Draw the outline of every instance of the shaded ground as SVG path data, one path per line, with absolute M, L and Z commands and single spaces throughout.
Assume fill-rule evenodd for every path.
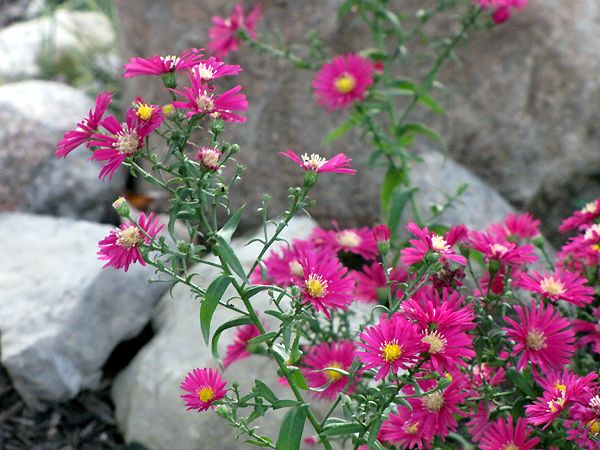
M 84 392 L 71 401 L 54 405 L 45 412 L 37 412 L 27 407 L 14 389 L 4 368 L 0 367 L 0 450 L 102 450 L 106 449 L 133 450 L 143 450 L 144 447 L 137 445 L 124 445 L 123 439 L 116 426 L 113 411 L 113 406 L 108 393 L 113 379 L 105 378 L 97 392 Z

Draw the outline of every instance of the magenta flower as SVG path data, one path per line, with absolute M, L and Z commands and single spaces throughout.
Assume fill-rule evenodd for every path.
M 580 448 L 595 449 L 599 448 L 600 432 L 600 389 L 596 386 L 588 388 L 584 388 L 580 395 L 574 400 L 574 404 L 569 411 L 569 419 L 574 419 L 563 422 L 566 429 L 568 428 L 567 435 L 567 439 L 577 442 Z
M 490 414 L 495 408 L 491 402 L 488 402 L 487 407 L 484 401 L 480 401 L 475 408 L 475 409 L 469 416 L 469 420 L 465 423 L 466 428 L 474 443 L 478 443 L 486 432 L 488 431 L 492 424 L 490 420 Z
M 541 368 L 543 372 L 560 369 L 568 363 L 575 350 L 574 344 L 575 336 L 573 331 L 570 327 L 567 319 L 560 316 L 550 304 L 546 307 L 541 303 L 538 307 L 532 299 L 531 306 L 528 310 L 520 305 L 515 307 L 519 322 L 505 316 L 504 320 L 510 326 L 504 328 L 508 338 L 514 342 L 514 348 L 511 356 L 520 355 L 517 367 L 520 371 L 529 362 Z
M 333 222 L 335 230 L 325 230 L 321 228 L 315 228 L 311 236 L 314 243 L 315 247 L 336 253 L 341 252 L 350 252 L 361 256 L 367 260 L 374 260 L 378 255 L 377 243 L 370 229 L 366 227 L 358 229 L 354 228 L 341 230 L 337 225 L 337 223 Z
M 424 351 L 429 353 L 429 357 L 424 366 L 441 373 L 449 372 L 454 375 L 460 367 L 466 365 L 464 360 L 476 356 L 473 347 L 473 337 L 466 332 L 476 327 L 474 314 L 471 308 L 462 306 L 463 300 L 455 290 L 451 294 L 445 288 L 441 297 L 433 288 L 425 287 L 413 298 L 403 302 L 402 307 L 405 316 L 415 323 L 421 341 L 425 346 Z
M 531 430 L 526 424 L 525 419 L 518 418 L 516 426 L 513 425 L 513 420 L 510 415 L 507 420 L 499 419 L 495 421 L 484 435 L 479 443 L 481 450 L 497 450 L 501 449 L 530 450 L 541 440 L 536 437 L 531 437 Z
M 482 253 L 487 261 L 493 260 L 497 261 L 502 265 L 506 264 L 517 268 L 522 265 L 535 262 L 537 258 L 534 253 L 534 248 L 531 244 L 527 244 L 520 246 L 513 242 L 508 241 L 495 233 L 471 231 L 469 245 L 474 249 Z
M 201 369 L 197 368 L 188 373 L 180 388 L 189 393 L 179 396 L 186 401 L 187 410 L 206 411 L 215 402 L 225 397 L 226 393 L 225 387 L 227 383 L 223 381 L 219 372 L 210 368 L 205 368 Z
M 175 101 L 171 104 L 176 108 L 181 109 L 189 109 L 185 116 L 188 118 L 198 114 L 207 114 L 214 118 L 219 118 L 228 122 L 245 122 L 246 118 L 232 112 L 234 111 L 246 111 L 248 103 L 245 95 L 238 92 L 242 89 L 239 85 L 219 95 L 215 95 L 212 88 L 205 84 L 200 70 L 193 70 L 188 72 L 188 77 L 192 87 L 183 87 L 184 91 L 172 90 L 179 95 L 186 98 L 186 101 Z
M 416 363 L 420 352 L 425 348 L 414 325 L 402 316 L 396 314 L 389 318 L 381 316 L 378 324 L 365 329 L 359 336 L 361 340 L 358 344 L 362 351 L 357 352 L 358 358 L 365 364 L 364 370 L 379 368 L 375 380 L 382 380 L 390 373 L 395 374 L 401 369 L 407 369 Z
M 237 75 L 243 70 L 240 65 L 229 65 L 221 61 L 214 57 L 210 57 L 210 58 L 199 63 L 190 70 L 197 72 L 202 80 L 206 82 L 223 77 Z
M 573 215 L 563 221 L 559 229 L 563 233 L 576 229 L 581 229 L 586 228 L 594 223 L 600 216 L 600 197 L 594 201 L 586 204 L 584 208 L 579 211 L 575 211 Z
M 320 392 L 315 391 L 311 392 L 318 398 L 322 398 L 330 400 L 334 399 L 344 388 L 348 380 L 348 377 L 334 370 L 319 371 L 326 368 L 334 368 L 349 371 L 355 356 L 355 346 L 353 342 L 349 341 L 340 341 L 331 343 L 322 343 L 318 345 L 307 348 L 301 362 L 305 365 L 302 371 L 310 388 L 320 388 L 330 383 L 328 387 Z M 353 392 L 355 386 L 351 385 L 347 391 L 349 393 Z
M 514 285 L 540 295 L 543 299 L 548 299 L 554 302 L 561 300 L 568 302 L 580 307 L 590 303 L 593 301 L 595 291 L 593 287 L 586 286 L 587 280 L 574 273 L 560 270 L 553 274 L 533 272 L 531 274 L 523 273 L 515 280 Z
M 245 17 L 242 4 L 237 4 L 229 16 L 224 19 L 218 16 L 213 16 L 212 21 L 213 26 L 209 29 L 208 33 L 210 40 L 208 47 L 212 54 L 220 58 L 225 57 L 229 52 L 237 50 L 240 40 L 237 34 L 240 29 L 244 30 L 252 40 L 256 40 L 256 33 L 255 29 L 258 21 L 261 15 L 261 8 L 259 4 Z
M 474 2 L 484 8 L 494 8 L 492 18 L 497 25 L 505 22 L 511 18 L 513 9 L 523 9 L 527 4 L 528 0 L 474 0 Z
M 221 156 L 221 151 L 214 147 L 208 147 L 202 146 L 199 150 L 196 157 L 200 161 L 201 165 L 207 169 L 212 171 L 216 171 L 219 167 L 219 159 Z
M 374 262 L 370 265 L 364 265 L 360 271 L 352 271 L 348 274 L 355 280 L 355 296 L 357 300 L 368 303 L 377 303 L 381 301 L 387 302 L 387 289 L 385 274 L 381 263 Z M 409 276 L 404 268 L 393 268 L 389 275 L 389 280 L 394 283 L 390 287 L 393 296 L 397 294 L 399 287 L 399 283 L 405 282 Z
M 89 111 L 88 115 L 79 122 L 76 129 L 66 132 L 61 140 L 58 142 L 55 154 L 57 158 L 64 158 L 73 150 L 83 143 L 87 143 L 88 148 L 90 146 L 89 142 L 93 135 L 98 131 L 98 127 L 103 116 L 112 100 L 112 95 L 108 92 L 100 92 L 96 99 L 94 108 Z
M 532 239 L 540 235 L 539 231 L 540 221 L 535 219 L 528 213 L 518 214 L 512 213 L 511 212 L 503 223 L 491 225 L 489 228 L 491 232 L 501 237 L 506 240 Z
M 249 357 L 251 353 L 248 350 L 248 341 L 253 338 L 262 334 L 256 325 L 248 324 L 249 325 L 244 325 L 237 328 L 235 336 L 232 343 L 226 348 L 226 353 L 223 359 L 223 366 L 225 369 L 230 366 L 233 362 L 241 360 Z
M 372 228 L 373 235 L 375 239 L 378 243 L 382 243 L 389 242 L 391 235 L 391 231 L 388 225 L 384 224 L 381 224 L 376 226 Z
M 130 78 L 146 75 L 161 75 L 170 73 L 183 71 L 191 68 L 201 62 L 203 49 L 198 49 L 192 48 L 184 51 L 180 56 L 173 55 L 163 56 L 154 55 L 148 58 L 135 57 L 130 59 L 124 66 L 125 67 L 124 78 Z
M 159 224 L 159 217 L 151 213 L 147 216 L 142 212 L 138 218 L 138 225 L 132 222 L 122 224 L 117 230 L 109 232 L 109 235 L 99 242 L 99 259 L 108 262 L 102 267 L 113 267 L 116 269 L 123 269 L 126 273 L 130 264 L 138 262 L 144 267 L 146 264 L 141 255 L 139 248 L 141 245 L 150 243 L 150 238 L 154 238 L 161 230 L 165 226 Z
M 94 134 L 89 143 L 90 146 L 98 147 L 90 158 L 90 160 L 104 161 L 105 163 L 100 172 L 99 178 L 111 178 L 126 158 L 132 156 L 144 147 L 144 139 L 160 126 L 161 120 L 145 120 L 139 117 L 136 110 L 130 108 L 127 112 L 125 123 L 120 124 L 114 116 L 108 116 L 101 121 L 100 125 L 110 133 L 106 135 L 98 133 Z M 161 113 L 159 117 L 164 117 Z
M 257 267 L 251 275 L 250 281 L 254 284 L 258 284 L 269 283 L 284 287 L 290 286 L 291 284 L 300 285 L 304 283 L 304 270 L 300 262 L 308 250 L 315 251 L 312 243 L 306 240 L 293 240 L 290 247 L 282 246 L 279 251 L 272 251 L 269 255 L 263 262 L 266 269 L 266 279 L 263 279 L 261 267 Z M 335 258 L 335 255 L 328 255 L 327 258 Z
M 319 104 L 325 107 L 329 111 L 339 108 L 347 108 L 353 101 L 359 101 L 364 99 L 366 90 L 373 84 L 373 65 L 371 61 L 355 54 L 348 54 L 335 57 L 331 62 L 324 65 L 315 76 L 312 84 Z
M 401 259 L 402 263 L 408 266 L 421 262 L 428 253 L 434 253 L 439 255 L 442 262 L 449 260 L 465 266 L 467 262 L 465 257 L 457 254 L 452 248 L 455 243 L 463 237 L 466 232 L 465 226 L 453 227 L 444 236 L 440 236 L 430 231 L 426 227 L 422 229 L 415 223 L 409 223 L 405 228 L 418 238 L 409 240 L 411 246 L 402 250 L 401 255 Z
M 309 155 L 305 153 L 301 157 L 292 150 L 290 149 L 285 152 L 280 152 L 279 154 L 287 157 L 296 163 L 306 171 L 313 171 L 317 173 L 327 172 L 355 174 L 356 170 L 351 168 L 350 163 L 352 159 L 347 157 L 344 153 L 340 153 L 328 160 L 315 153 Z
M 397 412 L 389 415 L 388 419 L 383 422 L 380 433 L 378 437 L 380 441 L 388 442 L 399 448 L 411 449 L 416 448 L 421 449 L 426 448 L 429 442 L 425 442 L 423 428 L 418 420 L 412 417 L 411 411 L 408 408 L 400 407 Z
M 347 268 L 343 267 L 335 257 L 321 254 L 309 249 L 302 256 L 299 261 L 303 271 L 302 282 L 299 286 L 302 292 L 304 299 L 303 303 L 311 303 L 317 312 L 322 311 L 329 318 L 331 318 L 330 310 L 340 309 L 345 311 L 353 300 L 354 282 L 352 278 L 345 276 L 347 272 Z
M 578 333 L 582 333 L 582 335 L 578 341 L 578 346 L 586 346 L 587 344 L 591 344 L 591 348 L 594 353 L 600 354 L 600 307 L 598 307 L 593 309 L 592 314 L 596 322 L 589 322 L 585 320 L 576 319 L 572 321 L 573 330 Z

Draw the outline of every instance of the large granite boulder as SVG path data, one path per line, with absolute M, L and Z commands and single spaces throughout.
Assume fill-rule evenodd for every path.
M 0 234 L 5 237 L 2 248 L 6 256 L 0 276 L 0 335 L 1 363 L 7 370 L 18 392 L 29 405 L 41 408 L 46 401 L 61 401 L 73 397 L 82 389 L 95 387 L 100 380 L 102 367 L 117 344 L 137 335 L 148 322 L 154 306 L 166 288 L 165 283 L 149 284 L 147 280 L 155 275 L 152 269 L 139 266 L 131 267 L 128 273 L 102 268 L 102 262 L 97 259 L 97 242 L 109 233 L 111 226 L 67 219 L 16 213 L 0 213 Z
M 571 198 L 589 196 L 584 186 L 562 189 L 563 181 L 583 172 L 593 179 L 597 176 L 598 146 L 598 119 L 600 115 L 600 89 L 597 35 L 599 31 L 600 3 L 594 0 L 530 0 L 529 5 L 506 24 L 473 34 L 469 44 L 457 50 L 461 63 L 448 65 L 441 74 L 441 80 L 448 90 L 434 94 L 449 111 L 447 116 L 425 117 L 447 138 L 450 155 L 475 172 L 519 208 L 540 204 L 539 198 L 553 198 L 553 208 L 569 209 Z M 280 162 L 274 153 L 290 147 L 302 152 L 321 151 L 320 141 L 327 131 L 344 119 L 342 115 L 325 113 L 316 106 L 310 88 L 310 73 L 294 71 L 285 63 L 245 50 L 232 56 L 230 61 L 242 64 L 246 70 L 240 79 L 251 102 L 247 124 L 231 126 L 233 139 L 242 145 L 241 162 L 247 166 L 246 199 L 252 201 L 262 193 L 280 190 L 294 169 Z M 193 1 L 170 2 L 157 0 L 142 8 L 137 0 L 117 0 L 126 58 L 134 55 L 167 54 L 192 46 L 204 47 L 211 16 L 227 14 L 237 1 L 207 1 L 200 7 Z M 264 17 L 260 25 L 262 30 L 280 30 L 284 41 L 296 42 L 311 28 L 338 53 L 365 47 L 364 32 L 352 19 L 338 22 L 335 13 L 342 0 L 296 2 L 286 0 L 262 2 Z M 355 178 L 345 177 L 324 184 L 317 190 L 321 203 L 314 213 L 317 219 L 336 219 L 345 224 L 368 223 L 377 213 L 377 193 L 381 175 L 363 169 Z M 357 137 L 351 134 L 326 150 L 327 155 L 344 149 L 352 156 L 357 167 L 362 170 L 369 151 Z M 158 95 L 159 82 L 142 77 L 128 82 L 127 91 L 131 94 Z M 418 1 L 406 2 L 402 9 L 405 15 L 432 2 Z M 428 175 L 429 166 L 415 166 L 414 179 Z M 419 78 L 423 67 L 415 67 L 408 70 L 407 77 Z M 353 199 L 351 203 L 339 202 L 340 195 Z M 283 194 L 275 199 L 281 204 L 286 200 Z
M 119 172 L 111 182 L 98 180 L 99 165 L 88 161 L 90 152 L 82 147 L 75 150 L 65 159 L 57 160 L 54 154 L 57 143 L 66 131 L 75 128 L 76 124 L 86 116 L 93 104 L 93 100 L 78 90 L 56 82 L 36 80 L 0 85 L 0 179 L 0 211 L 23 211 L 80 218 L 96 221 L 114 220 L 111 202 L 123 191 L 126 173 Z

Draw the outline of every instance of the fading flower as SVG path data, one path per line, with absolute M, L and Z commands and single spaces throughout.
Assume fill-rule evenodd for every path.
M 193 67 L 202 61 L 203 49 L 190 48 L 186 50 L 179 56 L 175 55 L 161 56 L 155 55 L 148 58 L 135 57 L 130 59 L 124 66 L 125 67 L 124 78 L 130 78 L 146 75 L 162 75 L 170 73 L 184 71 Z
M 356 170 L 351 168 L 350 163 L 352 159 L 347 157 L 343 152 L 336 155 L 329 160 L 315 153 L 309 155 L 305 153 L 301 157 L 292 150 L 290 149 L 285 152 L 281 152 L 278 154 L 285 156 L 295 162 L 306 171 L 312 171 L 316 173 L 326 172 L 355 174 Z

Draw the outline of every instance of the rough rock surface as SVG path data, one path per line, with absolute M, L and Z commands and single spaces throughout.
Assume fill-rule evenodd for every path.
M 507 23 L 492 30 L 475 33 L 467 46 L 457 49 L 461 63 L 448 65 L 440 76 L 448 90 L 434 94 L 449 112 L 447 117 L 430 117 L 430 123 L 447 138 L 451 155 L 490 184 L 517 207 L 526 208 L 550 197 L 554 208 L 569 210 L 573 197 L 589 197 L 586 187 L 575 184 L 563 190 L 564 181 L 580 173 L 596 179 L 599 158 L 598 127 L 600 104 L 600 82 L 596 74 L 599 68 L 597 36 L 600 31 L 600 4 L 595 0 L 531 0 L 526 8 Z M 294 168 L 276 159 L 275 152 L 290 147 L 302 152 L 321 151 L 320 141 L 327 131 L 344 119 L 342 114 L 327 115 L 316 106 L 310 90 L 310 74 L 293 70 L 286 64 L 245 49 L 232 56 L 230 61 L 243 64 L 245 72 L 239 79 L 250 99 L 249 123 L 229 127 L 244 151 L 238 156 L 248 168 L 247 199 L 254 200 L 263 192 L 272 192 L 291 176 Z M 211 15 L 228 13 L 236 1 L 206 1 L 200 9 L 194 1 L 154 2 L 150 8 L 140 8 L 137 1 L 118 0 L 126 56 L 171 53 L 192 46 L 204 46 Z M 352 21 L 337 22 L 335 12 L 342 0 L 296 2 L 285 0 L 262 2 L 264 17 L 260 25 L 262 31 L 280 30 L 285 41 L 294 42 L 302 38 L 306 30 L 315 29 L 320 37 L 337 52 L 366 47 L 362 33 Z M 335 218 L 345 224 L 368 223 L 377 213 L 377 189 L 381 176 L 363 171 L 355 177 L 340 177 L 318 189 L 319 206 L 314 217 L 321 219 Z M 326 150 L 327 155 L 340 150 L 348 151 L 360 170 L 368 152 L 354 135 Z M 127 83 L 130 94 L 158 92 L 158 83 L 141 77 Z M 352 204 L 337 201 L 342 196 L 353 199 Z M 412 69 L 405 75 L 418 79 L 418 73 Z M 416 178 L 428 170 L 416 168 Z M 420 0 L 407 4 L 423 8 Z M 282 204 L 285 197 L 275 198 Z M 245 2 L 247 9 L 254 3 Z
M 113 386 L 113 400 L 115 404 L 117 421 L 124 433 L 126 441 L 137 441 L 152 450 L 173 450 L 232 449 L 245 447 L 242 443 L 236 441 L 235 436 L 224 420 L 210 412 L 203 414 L 186 411 L 180 393 L 179 385 L 187 373 L 195 367 L 216 367 L 211 352 L 204 342 L 200 330 L 198 316 L 199 306 L 185 286 L 179 284 L 173 291 L 173 299 L 167 294 L 163 299 L 155 319 L 156 335 L 138 354 L 126 370 L 117 377 Z M 281 398 L 290 398 L 285 389 L 278 385 L 274 366 L 259 356 L 234 363 L 225 373 L 225 377 L 239 382 L 243 393 L 249 390 L 254 383 L 255 378 L 263 380 L 281 394 Z M 283 234 L 288 238 L 306 238 L 316 224 L 309 219 L 297 219 Z M 248 239 L 233 240 L 232 245 L 243 265 L 247 267 L 258 252 L 257 246 L 242 247 Z M 216 274 L 215 270 L 208 266 L 197 266 L 194 270 L 201 275 L 194 278 L 197 284 L 205 287 Z M 261 433 L 276 438 L 279 421 L 270 419 L 261 425 Z M 215 315 L 211 329 L 233 317 L 231 312 L 220 307 Z M 232 337 L 232 333 L 224 332 L 220 342 L 221 354 Z M 265 300 L 255 296 L 252 300 L 266 306 Z
M 84 12 L 59 9 L 52 15 L 15 23 L 0 30 L 0 47 L 2 54 L 0 61 L 0 80 L 5 82 L 40 77 L 43 73 L 42 64 L 58 64 L 62 58 L 70 52 L 78 52 L 90 54 L 113 47 L 116 41 L 116 36 L 111 22 L 105 15 L 95 12 Z
M 0 87 L 0 174 L 2 181 L 0 188 L 0 210 L 16 210 L 102 221 L 112 217 L 111 204 L 122 190 L 125 182 L 125 172 L 118 172 L 111 182 L 98 180 L 99 165 L 87 161 L 90 152 L 83 148 L 76 149 L 65 159 L 57 160 L 54 153 L 58 141 L 66 131 L 74 128 L 93 106 L 93 100 L 74 88 L 55 82 L 35 80 L 9 84 Z
M 81 389 L 92 387 L 99 381 L 103 364 L 118 343 L 138 334 L 148 321 L 155 304 L 165 290 L 164 284 L 148 284 L 147 280 L 152 277 L 154 271 L 140 266 L 132 267 L 128 273 L 102 268 L 102 262 L 96 258 L 97 242 L 111 231 L 110 226 L 81 221 L 17 213 L 1 213 L 0 218 L 0 232 L 5 238 L 2 250 L 8 255 L 0 272 L 0 330 L 1 362 L 10 374 L 16 388 L 27 403 L 36 406 L 45 400 L 58 401 L 74 397 Z

